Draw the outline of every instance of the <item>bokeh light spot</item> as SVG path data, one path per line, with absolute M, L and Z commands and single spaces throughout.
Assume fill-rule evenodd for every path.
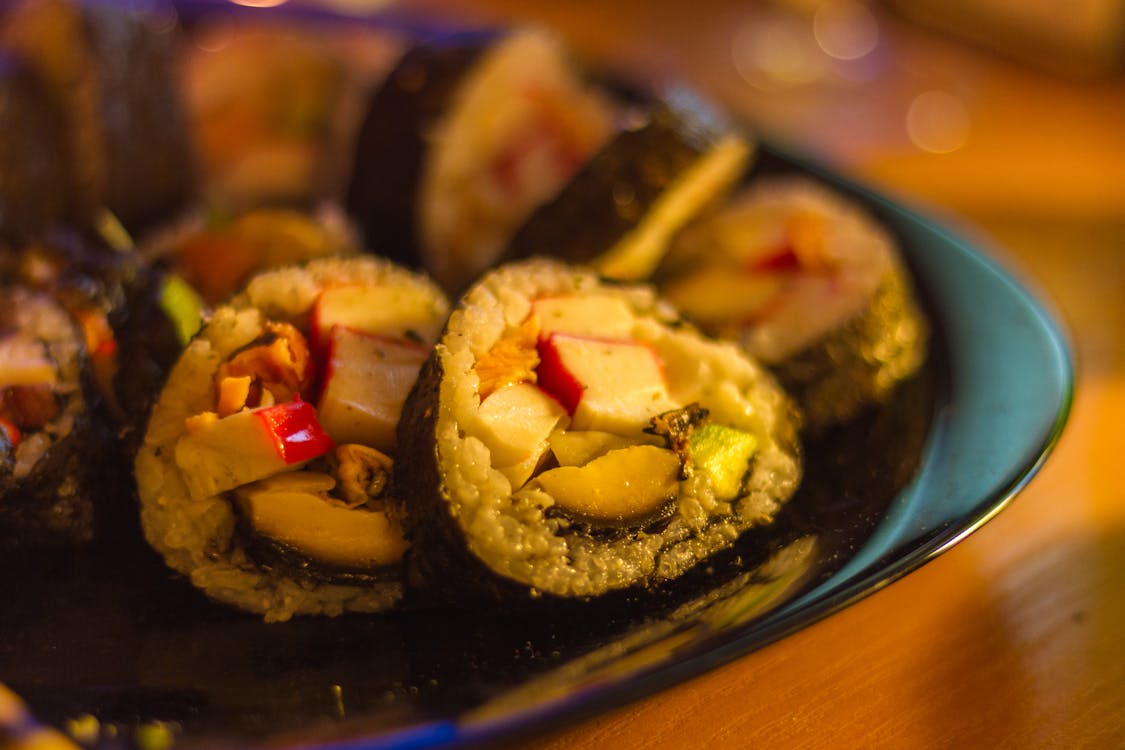
M 825 71 L 823 56 L 814 42 L 807 26 L 797 18 L 783 15 L 772 16 L 760 15 L 739 27 L 732 40 L 731 53 L 734 65 L 741 78 L 754 87 L 765 90 L 795 87 L 811 83 L 822 77 Z
M 947 91 L 931 90 L 918 95 L 911 101 L 906 114 L 906 128 L 909 139 L 919 148 L 930 153 L 948 153 L 963 147 L 968 139 L 970 128 L 970 117 L 968 109 L 962 100 Z
M 870 54 L 877 47 L 879 39 L 879 29 L 877 21 L 869 9 L 862 3 L 851 0 L 837 0 L 833 2 L 825 2 L 818 7 L 813 18 L 813 34 L 816 41 L 825 54 L 839 60 L 855 60 Z
M 263 8 L 276 7 L 285 4 L 289 0 L 229 0 L 234 4 L 248 7 Z

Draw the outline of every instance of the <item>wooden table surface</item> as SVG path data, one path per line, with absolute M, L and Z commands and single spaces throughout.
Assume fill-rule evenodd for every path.
M 885 190 L 934 207 L 976 227 L 1003 248 L 1001 260 L 1043 293 L 1070 334 L 1078 373 L 1076 401 L 1064 435 L 1039 475 L 1005 511 L 958 546 L 908 577 L 803 631 L 678 686 L 526 745 L 537 750 L 653 747 L 768 748 L 1098 748 L 1125 747 L 1125 483 L 1120 476 L 1125 418 L 1125 77 L 1081 82 L 1044 74 L 887 16 L 877 17 L 878 49 L 868 56 L 873 69 L 844 81 L 838 74 L 761 89 L 739 61 L 763 24 L 784 22 L 748 2 L 667 3 L 578 1 L 537 5 L 499 0 L 455 4 L 458 16 L 471 21 L 544 21 L 557 27 L 583 54 L 646 76 L 685 78 L 775 139 L 789 140 Z M 953 150 L 927 151 L 908 135 L 907 114 L 920 95 L 937 90 L 957 106 Z M 452 2 L 414 3 L 448 12 Z M 798 12 L 795 30 L 812 24 Z

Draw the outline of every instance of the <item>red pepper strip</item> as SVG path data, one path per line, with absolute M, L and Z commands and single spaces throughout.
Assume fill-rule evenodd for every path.
M 273 440 L 278 454 L 287 465 L 310 460 L 326 453 L 335 447 L 334 441 L 324 431 L 317 419 L 316 411 L 312 404 L 298 400 L 255 411 L 262 421 Z
M 20 443 L 22 436 L 17 426 L 6 418 L 0 416 L 0 428 L 5 434 L 9 446 L 13 448 Z
M 124 416 L 124 410 L 117 399 L 113 384 L 118 368 L 117 354 L 118 348 L 114 333 L 103 310 L 93 305 L 88 305 L 75 310 L 74 314 L 80 325 L 90 361 L 90 366 L 98 389 L 114 414 L 120 418 Z
M 575 378 L 565 366 L 557 346 L 557 333 L 552 333 L 538 339 L 537 346 L 540 361 L 536 368 L 538 386 L 555 398 L 566 410 L 569 414 L 573 415 L 582 397 L 585 386 Z
M 750 264 L 749 270 L 756 273 L 796 270 L 802 266 L 791 242 L 786 242 L 770 254 L 762 257 Z

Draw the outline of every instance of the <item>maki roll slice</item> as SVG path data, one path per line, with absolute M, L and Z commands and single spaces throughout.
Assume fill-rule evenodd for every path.
M 358 137 L 353 173 L 346 197 L 347 209 L 361 227 L 367 245 L 381 253 L 402 253 L 395 259 L 427 269 L 448 291 L 462 291 L 477 275 L 500 258 L 512 234 L 535 207 L 551 199 L 612 135 L 618 110 L 607 94 L 581 77 L 558 39 L 538 29 L 526 29 L 504 34 L 458 36 L 422 44 L 410 49 L 371 101 Z
M 803 409 L 809 429 L 817 431 L 852 418 L 864 408 L 885 401 L 895 386 L 918 371 L 927 356 L 928 325 L 915 299 L 910 279 L 891 234 L 857 205 L 819 183 L 805 177 L 779 176 L 758 179 L 721 209 L 682 233 L 660 272 L 660 292 L 706 331 L 739 342 L 745 350 L 772 368 Z
M 78 127 L 88 128 L 91 120 L 103 122 L 101 144 L 104 163 L 102 203 L 131 231 L 139 231 L 171 217 L 187 203 L 196 191 L 196 169 L 179 69 L 184 38 L 173 0 L 142 0 L 125 5 L 101 0 L 81 3 L 90 58 L 96 71 L 98 96 L 95 110 L 78 110 Z
M 65 185 L 68 201 L 84 213 L 78 219 L 95 216 L 95 209 L 105 207 L 132 231 L 149 226 L 176 211 L 194 189 L 194 169 L 177 72 L 180 32 L 175 6 L 165 0 L 143 0 L 126 4 L 69 0 L 16 0 L 0 11 L 0 43 L 5 51 L 34 71 L 38 84 L 62 119 L 61 130 L 51 133 L 72 175 L 66 180 L 26 184 L 32 194 L 56 203 L 55 192 Z
M 91 209 L 75 170 L 65 113 L 51 96 L 35 71 L 19 56 L 6 52 L 0 52 L 0 148 L 0 237 L 12 241 L 33 237 L 57 225 L 84 217 Z
M 53 543 L 105 541 L 115 545 L 135 525 L 129 465 L 137 427 L 143 420 L 150 392 L 154 391 L 181 347 L 186 331 L 176 330 L 176 325 L 191 325 L 191 310 L 177 322 L 172 291 L 178 287 L 127 253 L 118 252 L 81 233 L 59 231 L 26 246 L 0 245 L 0 278 L 4 303 L 0 331 L 3 341 L 0 376 L 5 427 L 3 492 L 12 523 L 3 528 L 15 540 L 33 547 Z M 30 527 L 51 530 L 39 534 Z
M 0 245 L 0 276 L 54 297 L 64 307 L 81 332 L 85 350 L 86 367 L 109 433 L 125 442 L 113 448 L 122 455 L 130 454 L 151 402 L 180 351 L 201 324 L 202 303 L 197 294 L 184 280 L 144 261 L 118 226 L 102 231 L 59 230 L 43 233 L 38 240 L 24 245 Z
M 746 529 L 769 522 L 796 489 L 801 472 L 794 411 L 788 398 L 769 374 L 732 345 L 710 341 L 684 322 L 647 287 L 608 285 L 592 272 L 541 258 L 500 267 L 482 278 L 459 302 L 406 404 L 399 427 L 399 449 L 413 459 L 398 466 L 398 497 L 405 501 L 411 542 L 411 578 L 450 598 L 480 597 L 518 600 L 530 597 L 586 598 L 622 590 L 640 590 L 675 578 L 729 545 Z
M 153 410 L 134 466 L 145 537 L 173 568 L 210 597 L 278 621 L 302 614 L 378 611 L 392 606 L 401 594 L 400 562 L 407 544 L 391 496 L 391 477 L 401 451 L 396 442 L 396 425 L 402 404 L 446 316 L 448 303 L 433 282 L 379 259 L 322 259 L 257 275 L 231 303 L 218 309 L 177 361 Z
M 198 211 L 176 223 L 151 234 L 141 242 L 140 252 L 146 259 L 183 279 L 200 294 L 205 303 L 212 306 L 222 304 L 244 286 L 254 274 L 270 269 L 303 262 L 322 257 L 355 255 L 359 244 L 352 229 L 341 213 L 327 206 L 316 212 L 278 207 L 252 209 L 231 215 Z
M 403 44 L 397 36 L 363 23 L 339 23 L 339 18 L 317 19 L 304 14 L 243 14 L 191 13 L 190 34 L 182 59 L 183 89 L 203 195 L 208 203 L 238 212 L 261 206 L 308 207 L 339 199 L 347 178 L 355 134 L 366 97 L 400 56 Z
M 514 260 L 546 253 L 572 263 L 589 264 L 608 278 L 630 281 L 648 280 L 659 264 L 676 233 L 710 206 L 718 204 L 744 173 L 754 153 L 754 145 L 745 135 L 729 126 L 715 112 L 686 92 L 677 90 L 635 111 L 611 141 L 594 156 L 554 199 L 536 209 L 510 240 L 504 257 Z
M 19 284 L 0 284 L 0 530 L 0 549 L 68 546 L 90 542 L 95 536 L 95 504 L 91 484 L 99 463 L 99 450 L 111 435 L 96 412 L 83 335 L 66 308 L 51 295 Z

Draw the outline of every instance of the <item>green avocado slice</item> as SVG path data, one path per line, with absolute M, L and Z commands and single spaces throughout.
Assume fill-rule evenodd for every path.
M 743 479 L 748 471 L 750 462 L 758 448 L 758 440 L 751 432 L 715 423 L 707 423 L 694 430 L 690 438 L 688 451 L 692 464 L 696 470 L 703 472 L 709 477 L 717 499 L 728 500 L 740 495 Z
M 159 305 L 172 324 L 176 332 L 177 338 L 181 346 L 186 346 L 202 326 L 203 301 L 194 288 L 179 276 L 168 275 L 163 281 L 160 291 Z

